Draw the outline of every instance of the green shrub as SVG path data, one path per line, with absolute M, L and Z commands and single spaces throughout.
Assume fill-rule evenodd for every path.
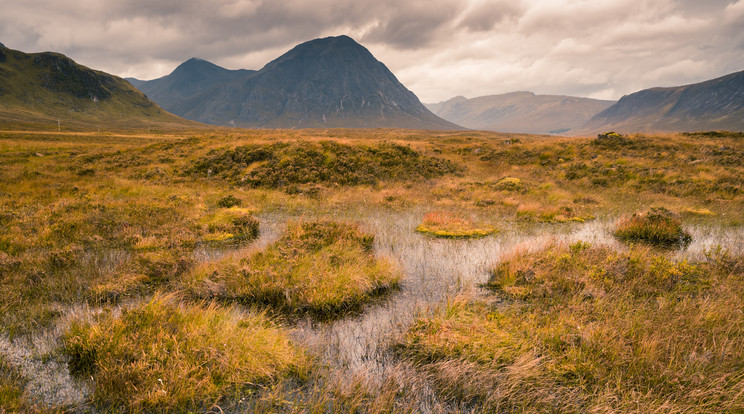
M 220 199 L 217 204 L 219 207 L 226 208 L 240 206 L 242 202 L 231 194 Z

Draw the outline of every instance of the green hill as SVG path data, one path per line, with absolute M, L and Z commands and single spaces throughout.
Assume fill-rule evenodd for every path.
M 193 127 L 199 124 L 178 117 L 163 110 L 123 79 L 80 65 L 64 55 L 49 52 L 28 54 L 0 46 L 0 130 L 33 128 L 58 129 L 58 123 L 66 130 L 78 130 L 96 128 L 109 130 L 114 129 L 158 127 L 162 128 Z

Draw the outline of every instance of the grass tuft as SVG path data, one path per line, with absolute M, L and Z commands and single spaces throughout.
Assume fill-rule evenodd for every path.
M 417 232 L 440 238 L 478 238 L 487 236 L 495 233 L 498 231 L 495 227 L 488 225 L 481 226 L 473 224 L 471 221 L 450 212 L 442 211 L 444 212 L 434 212 L 428 213 L 423 217 L 422 222 L 416 229 Z
M 259 236 L 259 222 L 251 215 L 252 210 L 247 209 L 234 206 L 227 208 L 221 209 L 204 217 L 200 221 L 205 228 L 205 233 L 203 240 L 214 243 L 228 242 L 235 243 L 247 242 L 253 240 Z M 225 203 L 219 202 L 223 204 L 234 204 L 231 202 Z
M 486 411 L 577 412 L 735 412 L 744 411 L 744 319 L 744 280 L 740 276 L 744 261 L 720 250 L 709 252 L 707 260 L 698 263 L 674 262 L 650 249 L 636 249 L 620 254 L 608 248 L 579 243 L 570 246 L 554 245 L 537 253 L 516 255 L 494 269 L 490 283 L 498 297 L 462 297 L 451 302 L 436 315 L 420 318 L 402 339 L 400 352 L 426 371 L 441 394 L 458 401 L 471 401 Z
M 662 208 L 654 208 L 644 214 L 637 213 L 630 217 L 620 220 L 613 234 L 618 238 L 625 241 L 638 241 L 663 246 L 668 246 L 686 244 L 691 241 L 691 236 L 682 229 L 681 222 L 673 213 L 666 209 Z
M 72 372 L 92 377 L 95 385 L 93 401 L 99 408 L 135 412 L 206 410 L 215 404 L 233 398 L 255 386 L 293 375 L 305 375 L 311 363 L 306 355 L 291 344 L 285 332 L 261 314 L 243 314 L 235 309 L 221 307 L 214 304 L 196 306 L 178 302 L 174 296 L 156 295 L 150 302 L 125 310 L 118 316 L 108 313 L 101 314 L 95 322 L 73 322 L 64 336 L 64 353 L 69 356 L 69 365 Z
M 356 226 L 329 221 L 315 221 L 289 224 L 287 230 L 279 240 L 265 249 L 243 258 L 230 257 L 218 263 L 206 263 L 184 277 L 184 283 L 188 290 L 199 297 L 219 297 L 232 299 L 247 303 L 267 304 L 280 309 L 295 311 L 308 311 L 319 316 L 328 316 L 356 308 L 376 294 L 396 287 L 401 277 L 401 272 L 390 260 L 373 256 L 373 236 L 362 232 Z

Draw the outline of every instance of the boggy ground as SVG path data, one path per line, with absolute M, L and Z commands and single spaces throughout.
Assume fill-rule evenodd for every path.
M 0 138 L 0 330 L 0 411 L 134 411 L 144 409 L 179 411 L 378 411 L 429 412 L 533 409 L 541 411 L 742 411 L 742 360 L 732 347 L 742 340 L 736 284 L 740 282 L 744 211 L 744 145 L 739 134 L 723 133 L 620 137 L 610 140 L 469 132 L 445 133 L 387 130 L 223 131 L 138 135 L 1 133 Z M 622 241 L 612 235 L 617 222 L 663 210 L 692 236 L 692 242 L 647 248 L 642 240 Z M 341 276 L 346 284 L 369 268 L 372 276 L 345 298 L 342 290 L 328 289 L 331 305 L 316 305 L 301 279 L 314 260 L 322 263 L 319 282 Z M 456 217 L 457 230 L 468 222 L 493 234 L 480 239 L 441 239 L 415 231 L 428 217 Z M 292 238 L 301 223 L 321 223 L 349 230 L 323 232 L 330 249 L 306 251 Z M 206 326 L 217 324 L 236 338 L 253 338 L 254 350 L 220 344 Z M 245 278 L 259 278 L 270 291 L 246 291 Z M 662 332 L 641 329 L 654 321 L 666 321 Z M 691 331 L 702 332 L 696 341 L 685 341 Z M 483 289 L 493 268 L 492 289 Z M 556 278 L 568 269 L 573 278 Z M 508 273 L 505 262 L 521 272 Z

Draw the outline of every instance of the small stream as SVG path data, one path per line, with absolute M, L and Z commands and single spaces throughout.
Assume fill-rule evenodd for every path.
M 389 346 L 416 318 L 441 306 L 462 292 L 475 289 L 488 280 L 488 272 L 504 257 L 515 251 L 536 251 L 551 243 L 584 241 L 596 245 L 604 245 L 623 251 L 628 247 L 616 240 L 611 233 L 615 220 L 597 220 L 579 224 L 542 224 L 527 229 L 515 227 L 507 229 L 493 236 L 471 240 L 438 239 L 414 232 L 424 212 L 397 213 L 375 212 L 363 218 L 353 217 L 333 217 L 337 219 L 356 220 L 376 236 L 376 254 L 390 257 L 400 264 L 405 275 L 400 288 L 381 303 L 368 306 L 362 314 L 335 321 L 318 323 L 308 319 L 298 324 L 292 332 L 298 342 L 307 346 L 327 364 L 339 370 L 345 378 L 363 376 L 377 383 L 385 379 L 397 362 Z M 706 250 L 719 245 L 729 248 L 732 254 L 741 254 L 744 244 L 744 227 L 728 228 L 713 228 L 702 226 L 687 228 L 694 240 L 688 245 L 669 254 L 676 260 L 704 260 Z
M 418 316 L 424 315 L 442 306 L 462 292 L 476 290 L 488 279 L 488 271 L 513 251 L 536 251 L 553 242 L 573 243 L 580 240 L 596 245 L 606 245 L 619 250 L 628 248 L 610 235 L 615 220 L 597 220 L 585 223 L 532 225 L 528 227 L 511 226 L 493 236 L 471 240 L 437 239 L 414 232 L 425 211 L 395 212 L 384 210 L 372 210 L 359 214 L 352 212 L 334 215 L 331 219 L 356 222 L 375 235 L 375 254 L 389 257 L 401 266 L 404 276 L 400 288 L 378 302 L 367 306 L 361 314 L 333 321 L 318 322 L 306 317 L 291 328 L 291 335 L 298 344 L 306 346 L 341 378 L 364 378 L 371 384 L 378 384 L 395 375 L 400 366 L 390 346 Z M 30 340 L 11 341 L 0 335 L 0 352 L 30 380 L 27 391 L 38 401 L 53 405 L 79 405 L 84 403 L 91 391 L 87 385 L 71 378 L 64 363 L 57 358 L 44 358 L 59 342 L 65 323 L 61 322 L 57 327 Z M 669 253 L 674 260 L 705 260 L 705 251 L 719 245 L 729 249 L 732 255 L 744 254 L 744 226 L 726 228 L 697 225 L 686 227 L 694 239 L 689 245 Z M 276 213 L 260 215 L 261 237 L 249 245 L 236 249 L 201 246 L 194 250 L 193 257 L 196 262 L 214 261 L 233 253 L 240 254 L 261 249 L 278 239 L 287 222 L 298 217 Z M 103 269 L 108 269 L 111 264 L 125 259 L 126 253 L 115 252 L 105 256 L 92 255 L 90 259 Z M 77 315 L 89 315 L 96 311 L 83 306 L 65 310 L 64 321 Z M 428 400 L 437 399 L 432 392 Z

